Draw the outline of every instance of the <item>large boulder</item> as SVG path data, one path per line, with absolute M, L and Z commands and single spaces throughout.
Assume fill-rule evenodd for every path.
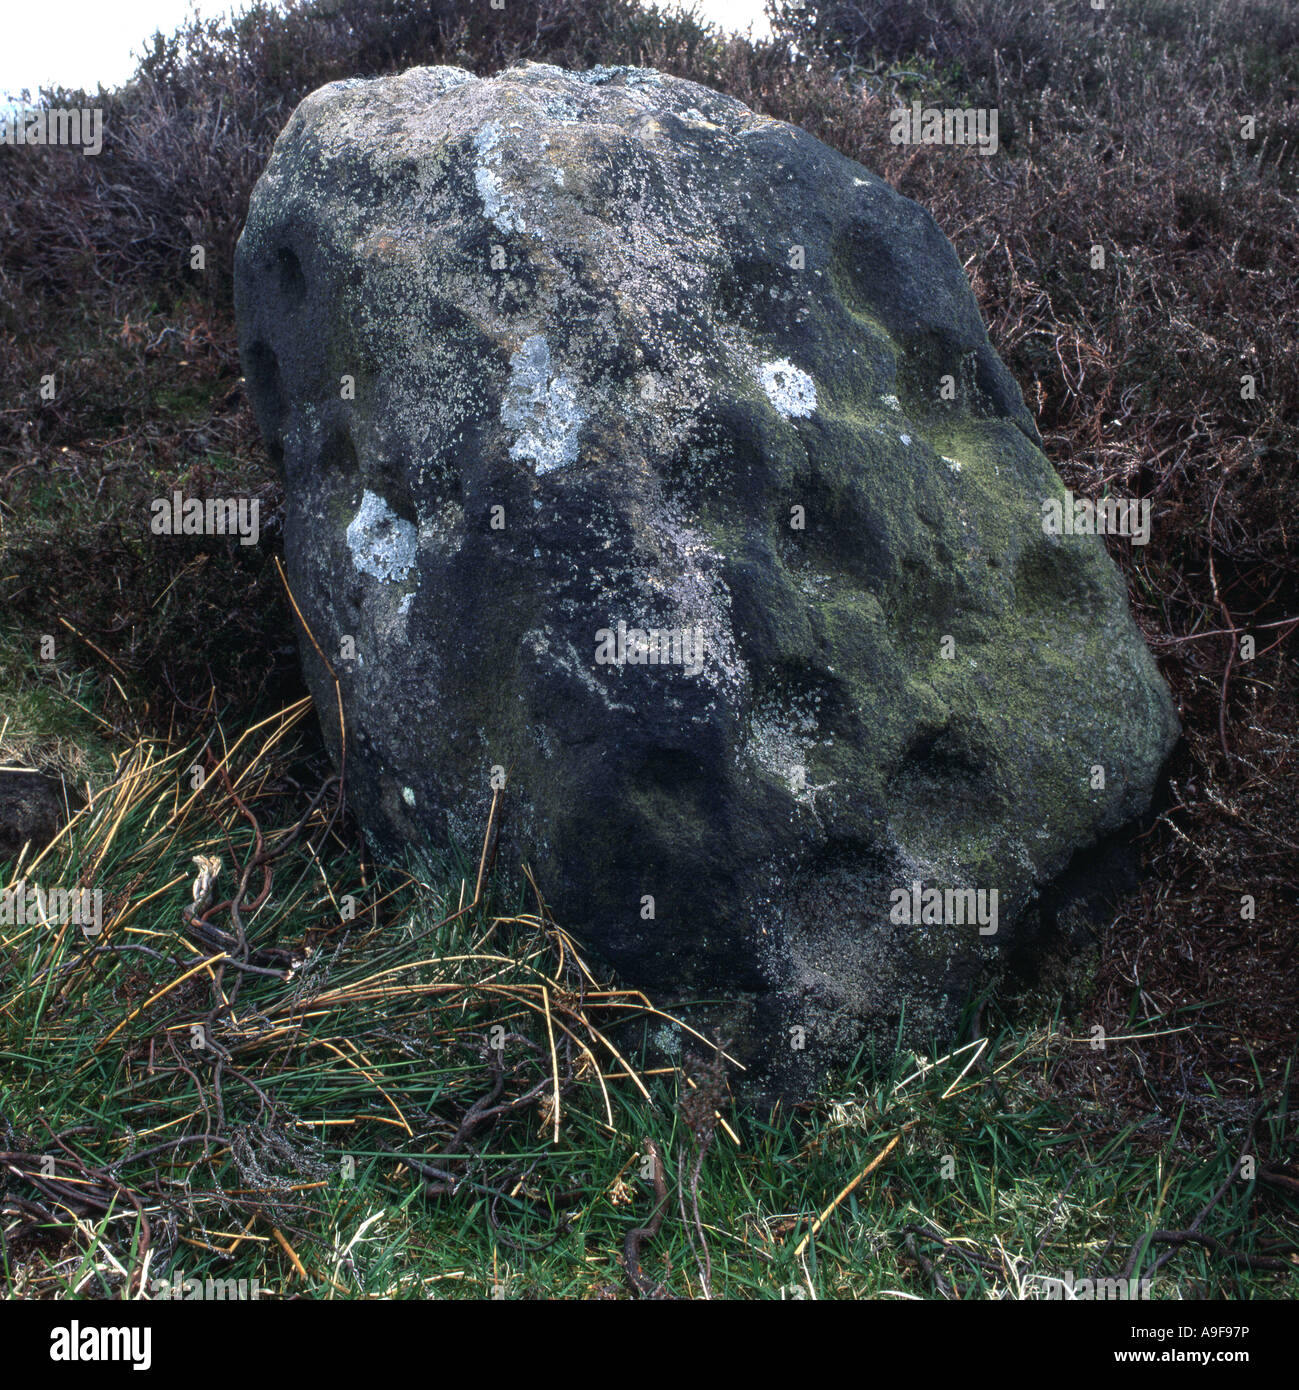
M 254 193 L 236 264 L 240 350 L 261 430 L 287 481 L 286 560 L 297 604 L 342 684 L 350 799 L 385 852 L 459 842 L 476 857 L 497 771 L 509 774 L 506 861 L 529 860 L 557 916 L 589 951 L 662 999 L 714 998 L 738 1050 L 789 1092 L 861 1048 L 950 1039 L 971 988 L 1041 930 L 1043 896 L 1093 848 L 1145 811 L 1178 723 L 1102 540 L 1043 526 L 1044 503 L 1065 499 L 1016 385 L 992 348 L 956 254 L 927 212 L 813 137 L 701 86 L 646 70 L 523 65 L 487 81 L 450 67 L 326 85 L 296 109 Z M 328 735 L 338 744 L 333 678 L 305 638 L 302 659 Z

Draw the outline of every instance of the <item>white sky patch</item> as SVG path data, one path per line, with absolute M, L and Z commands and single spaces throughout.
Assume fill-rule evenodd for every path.
M 577 403 L 573 385 L 561 374 L 552 374 L 549 346 L 545 336 L 538 334 L 529 337 L 510 361 L 511 372 L 501 407 L 501 422 L 518 433 L 509 451 L 511 459 L 531 459 L 539 475 L 577 461 L 579 431 L 586 418 Z
M 92 0 L 66 0 L 54 22 L 49 9 L 41 5 L 5 5 L 3 42 L 0 46 L 0 91 L 16 99 L 23 88 L 28 88 L 33 98 L 41 85 L 59 85 L 94 92 L 100 84 L 110 89 L 124 84 L 135 71 L 137 57 L 149 48 L 149 38 L 156 29 L 169 35 L 187 19 L 192 0 L 115 0 L 111 6 Z M 197 7 L 203 18 L 224 18 L 247 7 L 244 0 L 202 0 Z
M 702 19 L 717 25 L 725 31 L 744 33 L 751 28 L 756 38 L 769 37 L 771 32 L 770 24 L 765 11 L 765 0 L 695 0 L 688 7 Z M 661 6 L 669 11 L 682 10 L 688 6 L 672 3 Z
M 402 581 L 414 564 L 417 535 L 416 527 L 396 514 L 383 498 L 366 489 L 356 515 L 347 527 L 346 538 L 354 566 L 361 572 L 371 575 L 382 582 Z
M 111 6 L 96 0 L 67 0 L 59 7 L 60 22 L 52 23 L 49 8 L 39 5 L 7 5 L 4 20 L 4 43 L 0 45 L 0 94 L 6 91 L 16 96 L 24 86 L 34 94 L 40 85 L 58 84 L 93 91 L 100 82 L 110 88 L 121 85 L 134 73 L 136 56 L 147 48 L 149 37 L 156 29 L 170 35 L 186 18 L 194 0 L 115 0 Z M 762 0 L 695 0 L 692 6 L 702 17 L 730 31 L 752 29 L 757 38 L 771 33 Z M 196 7 L 203 17 L 222 17 L 247 8 L 247 0 L 200 0 Z
M 811 377 L 786 359 L 761 364 L 760 375 L 762 385 L 773 406 L 783 418 L 811 416 L 817 405 L 817 394 L 815 385 Z

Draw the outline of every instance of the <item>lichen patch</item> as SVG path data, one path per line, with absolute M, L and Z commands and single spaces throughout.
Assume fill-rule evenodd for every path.
M 383 582 L 403 581 L 414 565 L 417 534 L 415 526 L 397 515 L 383 498 L 366 489 L 356 514 L 346 529 L 346 541 L 356 569 Z
M 810 376 L 786 359 L 761 364 L 760 373 L 761 383 L 770 401 L 782 418 L 804 418 L 812 415 L 817 405 L 817 394 L 815 384 Z
M 577 402 L 574 386 L 564 375 L 552 372 L 549 344 L 543 334 L 529 336 L 510 360 L 511 373 L 501 407 L 501 421 L 517 433 L 509 451 L 511 459 L 530 459 L 539 475 L 576 462 L 578 455 L 578 436 L 586 417 Z
M 478 156 L 474 171 L 475 183 L 486 216 L 501 232 L 526 231 L 525 223 L 511 203 L 495 166 L 499 166 L 501 158 L 500 144 L 502 129 L 499 121 L 488 121 L 474 136 L 474 146 Z

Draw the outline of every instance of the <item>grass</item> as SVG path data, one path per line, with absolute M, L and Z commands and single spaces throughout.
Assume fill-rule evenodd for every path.
M 58 659 L 40 660 L 39 648 L 12 631 L 0 633 L 0 667 L 7 677 L 0 689 L 0 765 L 38 766 L 61 773 L 77 784 L 90 776 L 106 776 L 111 770 L 111 746 L 104 742 L 103 722 L 96 712 L 102 701 L 103 679 L 79 663 Z
M 776 6 L 777 41 L 754 45 L 617 0 L 514 0 L 501 12 L 439 0 L 314 0 L 157 36 L 130 85 L 104 95 L 106 148 L 98 159 L 0 149 L 0 762 L 64 772 L 89 794 L 62 837 L 0 873 L 103 892 L 102 937 L 55 924 L 0 925 L 0 1265 L 15 1298 L 150 1294 L 157 1278 L 256 1279 L 266 1297 L 1043 1297 L 1047 1278 L 1151 1276 L 1154 1298 L 1291 1296 L 1299 1205 L 1293 1090 L 1299 889 L 1299 698 L 1291 653 L 1299 602 L 1292 519 L 1299 453 L 1299 348 L 1277 325 L 1296 321 L 1299 8 L 1292 0 L 1139 0 L 1098 13 L 1023 0 Z M 370 864 L 338 794 L 301 692 L 293 617 L 271 558 L 282 495 L 242 395 L 230 300 L 230 259 L 252 185 L 295 102 L 325 80 L 445 61 L 490 74 L 520 56 L 569 65 L 641 62 L 720 88 L 860 159 L 931 210 L 960 252 L 997 348 L 1019 381 L 1065 483 L 1078 495 L 1152 498 L 1151 545 L 1117 550 L 1137 617 L 1176 696 L 1186 735 L 1154 823 L 1141 832 L 1147 875 L 1089 956 L 972 1012 L 973 1034 L 950 1054 L 857 1067 L 793 1114 L 733 1110 L 700 1043 L 673 1065 L 641 1040 L 673 1031 L 650 1003 L 591 976 L 519 865 L 480 875 L 480 847 L 402 872 Z M 1002 150 L 992 161 L 889 144 L 889 107 L 912 100 L 1000 107 Z M 269 544 L 149 535 L 149 502 L 171 492 L 259 497 Z M 188 921 L 196 855 L 222 859 L 216 900 Z
M 843 1076 L 827 1101 L 798 1114 L 731 1114 L 706 1061 L 635 1070 L 638 1027 L 664 1025 L 645 999 L 592 978 L 530 883 L 511 894 L 482 857 L 377 876 L 354 851 L 330 777 L 313 793 L 285 790 L 302 771 L 303 700 L 224 746 L 137 744 L 49 849 L 12 867 L 7 882 L 100 886 L 101 931 L 41 920 L 0 926 L 0 1112 L 10 1195 L 3 1274 L 14 1297 L 151 1297 L 183 1280 L 255 1281 L 261 1297 L 616 1297 L 628 1291 L 625 1242 L 657 1206 L 648 1162 L 660 1155 L 668 1220 L 640 1255 L 641 1292 L 660 1297 L 825 1298 L 916 1297 L 1042 1299 L 1055 1279 L 1138 1278 L 1172 1251 L 1147 1291 L 1150 1298 L 1266 1296 L 1289 1268 L 1285 1154 L 1295 1123 L 1283 1107 L 1254 1115 L 1245 1144 L 1256 1165 L 1243 1177 L 1239 1128 L 1225 1109 L 1208 1145 L 1187 1143 L 1180 1113 L 1125 1121 L 1100 1087 L 1106 1057 L 1185 1023 L 1150 1017 L 1099 1047 L 1057 1017 L 1014 1020 L 938 1059 L 899 1056 L 882 1072 Z M 193 910 L 194 861 L 219 857 L 218 888 Z M 1072 1065 L 1092 1074 L 1093 1100 L 1060 1093 L 1058 1074 Z M 274 835 L 258 819 L 296 797 L 305 811 Z M 1208 1245 L 1141 1246 L 1157 1230 L 1191 1231 Z

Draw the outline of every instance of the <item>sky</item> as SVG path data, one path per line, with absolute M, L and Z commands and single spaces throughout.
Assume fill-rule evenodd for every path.
M 25 87 L 35 96 L 39 86 L 54 84 L 93 91 L 99 83 L 111 88 L 124 82 L 134 70 L 133 57 L 157 29 L 170 34 L 194 7 L 189 0 L 82 0 L 62 0 L 58 5 L 18 4 L 6 6 L 0 55 L 0 95 L 18 96 Z M 762 0 L 700 0 L 694 8 L 726 29 L 746 30 L 752 23 L 756 36 L 768 32 Z M 222 0 L 200 0 L 197 9 L 203 17 L 221 16 L 247 6 Z

